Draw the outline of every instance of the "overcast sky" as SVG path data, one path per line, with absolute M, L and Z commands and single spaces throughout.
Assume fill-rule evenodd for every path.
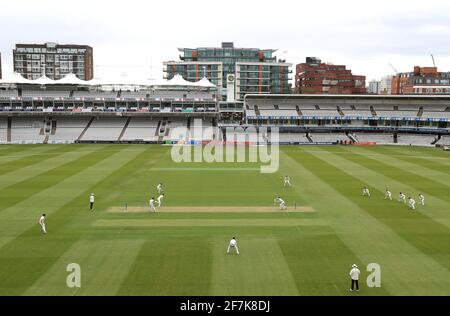
M 222 41 L 233 41 L 237 47 L 277 48 L 279 56 L 294 64 L 303 62 L 306 56 L 316 56 L 327 62 L 346 65 L 356 74 L 367 75 L 367 81 L 395 73 L 387 63 L 392 63 L 399 72 L 412 71 L 414 65 L 432 66 L 431 54 L 433 52 L 438 69 L 450 72 L 450 0 L 374 0 L 370 1 L 358 0 L 331 1 L 243 0 L 183 0 L 144 1 L 130 0 L 115 1 L 83 0 L 68 1 L 46 0 L 14 0 L 0 2 L 0 46 L 4 77 L 12 72 L 12 53 L 15 43 L 42 43 L 51 41 L 63 44 L 86 44 L 94 47 L 94 77 L 118 77 L 123 76 L 162 79 L 162 61 L 178 59 L 177 47 L 219 47 Z

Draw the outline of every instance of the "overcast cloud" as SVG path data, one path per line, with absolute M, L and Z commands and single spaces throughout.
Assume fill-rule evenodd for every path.
M 121 76 L 162 78 L 162 61 L 178 59 L 178 47 L 220 46 L 221 41 L 232 41 L 240 47 L 277 48 L 279 56 L 294 64 L 303 62 L 306 56 L 316 56 L 327 62 L 347 65 L 356 74 L 367 75 L 367 82 L 395 72 L 387 65 L 391 62 L 398 71 L 411 71 L 414 65 L 432 66 L 431 54 L 433 52 L 438 68 L 443 71 L 450 71 L 450 0 L 403 0 L 343 1 L 233 0 L 215 1 L 211 0 L 189 1 L 173 0 L 139 1 L 135 0 L 119 1 L 78 0 L 72 1 L 40 0 L 14 0 L 0 3 L 0 48 L 4 77 L 12 72 L 12 50 L 16 43 L 42 43 L 52 41 L 64 44 L 87 44 L 94 48 L 95 77 L 117 77 Z

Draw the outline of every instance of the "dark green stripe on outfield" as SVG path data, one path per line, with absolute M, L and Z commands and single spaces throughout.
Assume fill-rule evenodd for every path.
M 145 166 L 145 162 L 148 157 L 148 150 L 138 155 L 124 166 L 115 170 L 111 175 L 102 180 L 93 187 L 87 187 L 79 194 L 75 196 L 63 206 L 53 213 L 47 222 L 49 234 L 44 237 L 37 226 L 30 228 L 0 249 L 0 281 L 0 295 L 20 295 L 38 280 L 69 248 L 85 234 L 90 222 L 98 215 L 87 210 L 87 199 L 89 192 L 95 191 L 100 196 L 104 196 L 106 200 L 112 184 L 116 182 L 129 172 L 141 166 Z M 114 154 L 119 152 L 125 148 L 118 146 L 111 146 L 104 150 L 94 152 L 71 163 L 81 167 L 72 170 L 73 175 L 92 165 L 99 163 Z M 100 234 L 97 238 L 103 238 Z
M 404 207 L 401 209 L 397 203 L 385 203 L 381 208 L 378 203 L 374 203 L 373 199 L 383 199 L 385 193 L 372 188 L 372 199 L 361 197 L 361 188 L 368 183 L 364 183 L 357 178 L 351 176 L 351 169 L 347 173 L 336 168 L 332 165 L 304 151 L 303 151 L 300 159 L 297 157 L 292 157 L 306 168 L 333 188 L 338 192 L 349 199 L 370 215 L 393 230 L 400 236 L 423 253 L 429 256 L 446 268 L 450 268 L 450 262 L 448 256 L 448 245 L 450 245 L 450 237 L 449 230 L 444 226 L 436 222 L 432 219 L 418 212 L 413 212 L 409 211 Z M 353 158 L 357 160 L 361 160 L 360 158 Z M 378 172 L 381 168 L 376 168 Z M 363 161 L 360 163 L 365 165 Z
M 30 154 L 16 160 L 12 161 L 8 161 L 0 164 L 0 175 L 4 175 L 35 164 L 43 162 L 48 159 L 56 157 L 66 153 L 75 151 L 77 149 L 75 146 L 69 147 L 65 147 L 63 151 L 61 147 L 54 146 L 56 147 L 46 147 L 45 150 Z
M 279 245 L 286 261 L 293 276 L 300 295 L 344 295 L 349 292 L 350 284 L 350 278 L 348 274 L 352 264 L 356 264 L 360 267 L 361 273 L 360 279 L 361 295 L 388 295 L 389 293 L 383 288 L 373 288 L 369 289 L 365 284 L 365 280 L 367 276 L 364 265 L 351 250 L 346 246 L 332 230 L 321 227 L 322 233 L 325 229 L 328 233 L 316 234 L 303 234 L 298 238 L 284 238 L 279 241 Z
M 400 150 L 396 147 L 389 147 L 387 146 L 380 149 L 380 153 L 386 154 L 400 160 L 411 163 L 431 169 L 442 173 L 446 173 L 450 176 L 450 164 L 441 163 L 444 158 L 434 159 L 432 158 L 438 158 L 434 156 L 437 149 L 434 149 L 435 152 L 430 152 L 427 154 L 424 153 L 419 155 L 413 151 L 409 153 L 404 150 Z M 447 162 L 450 162 L 450 154 L 448 160 Z M 422 156 L 429 156 L 427 158 Z M 449 181 L 450 184 L 450 178 Z
M 346 159 L 397 181 L 405 183 L 423 193 L 438 197 L 450 203 L 450 187 L 435 181 L 425 176 L 421 176 L 417 174 L 401 169 L 395 167 L 385 163 L 378 159 L 374 159 L 367 156 L 368 155 L 361 154 L 355 151 L 351 151 L 351 155 L 342 155 L 342 157 Z
M 212 271 L 212 263 L 213 243 L 203 238 L 194 238 L 159 239 L 152 240 L 145 243 L 135 261 L 118 294 L 119 295 L 166 295 L 185 296 L 189 295 L 202 296 L 209 294 Z

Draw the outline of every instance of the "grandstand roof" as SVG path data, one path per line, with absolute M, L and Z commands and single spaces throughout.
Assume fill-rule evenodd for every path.
M 0 79 L 0 84 L 11 85 L 17 84 L 54 85 L 60 84 L 73 85 L 100 86 L 105 85 L 112 86 L 110 85 L 121 86 L 149 86 L 172 87 L 176 86 L 204 88 L 212 88 L 217 87 L 206 78 L 204 78 L 196 82 L 191 82 L 184 79 L 181 75 L 177 74 L 170 80 L 157 80 L 133 78 L 97 78 L 87 81 L 80 79 L 73 74 L 67 74 L 64 78 L 57 80 L 53 80 L 45 76 L 45 75 L 35 80 L 31 80 L 24 78 L 20 73 L 15 73 L 7 79 Z
M 0 84 L 33 84 L 33 81 L 25 78 L 19 73 L 16 73 L 15 71 L 15 73 L 11 75 L 8 79 L 4 78 L 5 79 L 0 79 Z
M 82 85 L 88 83 L 85 81 L 80 79 L 75 75 L 71 73 L 58 80 L 56 80 L 52 83 L 54 84 L 58 84 L 75 85 Z

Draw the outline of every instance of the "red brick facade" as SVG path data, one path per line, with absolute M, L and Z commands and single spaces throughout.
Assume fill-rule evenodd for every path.
M 353 75 L 351 70 L 346 69 L 346 65 L 335 65 L 323 63 L 319 59 L 308 57 L 305 63 L 298 64 L 296 67 L 296 72 L 295 89 L 296 93 L 307 94 L 366 94 L 365 80 L 366 80 L 365 76 Z

